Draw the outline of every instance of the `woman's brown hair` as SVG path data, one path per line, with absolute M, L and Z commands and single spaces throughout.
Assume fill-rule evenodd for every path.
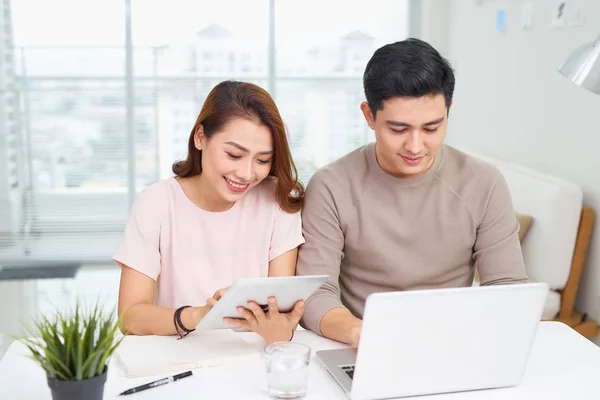
M 274 155 L 270 175 L 277 178 L 276 195 L 277 201 L 282 210 L 291 213 L 299 211 L 303 205 L 304 197 L 304 187 L 298 178 L 297 171 L 291 153 L 284 124 L 278 109 L 269 93 L 257 85 L 251 83 L 234 81 L 224 81 L 215 86 L 208 95 L 198 116 L 190 135 L 188 143 L 188 154 L 186 159 L 173 164 L 172 170 L 178 177 L 189 177 L 199 175 L 202 170 L 201 163 L 202 151 L 196 148 L 194 138 L 196 132 L 202 125 L 204 134 L 207 140 L 222 129 L 232 118 L 239 117 L 259 122 L 269 128 L 272 134 L 274 146 Z

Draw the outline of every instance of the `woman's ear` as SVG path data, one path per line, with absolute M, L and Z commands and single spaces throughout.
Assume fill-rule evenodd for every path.
M 195 146 L 198 150 L 202 150 L 202 148 L 205 142 L 205 138 L 203 126 L 202 124 L 199 124 L 194 134 L 194 138 Z

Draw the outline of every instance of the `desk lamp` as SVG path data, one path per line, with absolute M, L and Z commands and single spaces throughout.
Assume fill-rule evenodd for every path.
M 564 63 L 558 67 L 558 71 L 564 76 L 576 84 L 596 94 L 600 94 L 600 36 L 593 41 L 579 47 L 572 52 Z

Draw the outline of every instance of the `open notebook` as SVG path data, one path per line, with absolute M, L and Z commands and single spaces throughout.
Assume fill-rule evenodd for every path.
M 175 336 L 127 336 L 116 350 L 115 355 L 122 367 L 125 377 L 139 377 L 175 373 L 196 368 L 214 366 L 255 359 L 260 361 L 260 352 L 252 345 L 240 338 L 236 332 L 229 330 L 220 330 L 216 331 L 197 331 L 178 341 Z

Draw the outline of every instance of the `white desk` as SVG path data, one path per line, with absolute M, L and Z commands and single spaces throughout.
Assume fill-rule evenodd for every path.
M 566 325 L 554 322 L 542 322 L 531 353 L 530 361 L 521 385 L 513 388 L 477 391 L 435 396 L 423 396 L 418 399 L 479 399 L 568 400 L 600 399 L 600 349 Z M 122 391 L 148 381 L 148 379 L 128 379 L 120 377 L 116 364 L 111 362 L 104 399 L 162 399 L 170 397 L 200 399 L 268 399 L 264 366 L 251 363 L 194 370 L 194 376 L 177 382 L 126 397 L 116 397 Z M 44 372 L 32 361 L 26 357 L 26 349 L 20 342 L 14 342 L 0 363 L 0 399 L 7 400 L 33 399 L 38 400 L 51 399 Z M 340 400 L 345 399 L 343 392 L 316 361 L 313 355 L 309 377 L 307 400 L 315 399 Z M 315 350 L 344 347 L 342 345 L 322 338 L 308 331 L 298 331 L 295 340 L 309 345 Z M 260 348 L 263 342 L 252 333 L 240 333 L 246 341 Z

